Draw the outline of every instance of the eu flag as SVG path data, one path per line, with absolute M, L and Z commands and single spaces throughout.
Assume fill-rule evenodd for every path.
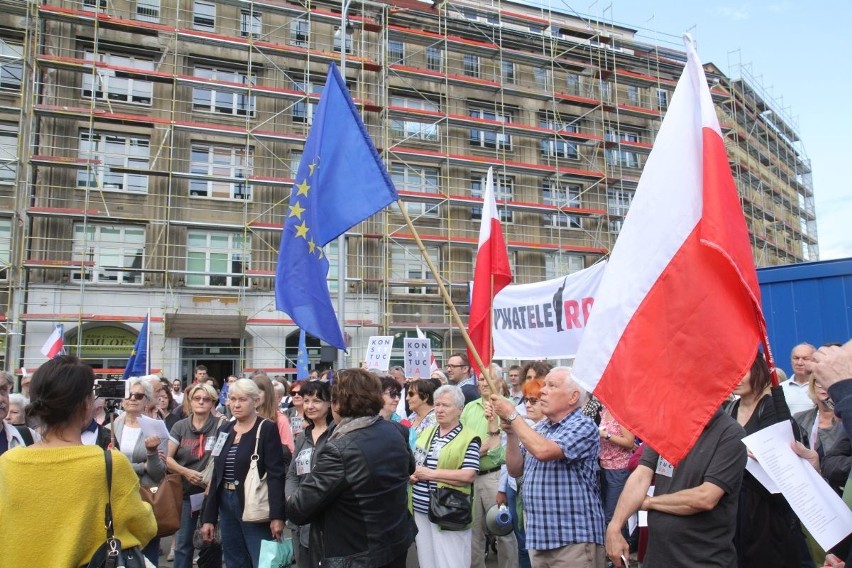
M 374 146 L 336 66 L 332 63 L 316 110 L 297 173 L 283 230 L 275 283 L 277 309 L 286 312 L 301 329 L 337 348 L 345 350 L 345 342 L 333 308 L 326 281 L 329 265 L 322 247 L 355 225 L 398 199 L 398 194 Z
M 148 330 L 150 317 L 150 313 L 146 318 L 140 331 L 133 349 L 129 358 L 123 374 L 123 379 L 127 379 L 131 377 L 140 377 L 149 374 L 148 355 Z
M 308 378 L 310 374 L 309 369 L 309 358 L 306 343 L 306 334 L 304 330 L 300 330 L 296 367 L 297 373 L 297 380 L 303 380 Z

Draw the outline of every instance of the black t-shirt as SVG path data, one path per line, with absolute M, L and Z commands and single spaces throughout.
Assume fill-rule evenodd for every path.
M 649 535 L 648 549 L 643 564 L 648 568 L 730 568 L 737 565 L 736 554 L 733 542 L 739 494 L 747 457 L 746 447 L 741 441 L 745 434 L 744 429 L 732 418 L 720 410 L 713 417 L 695 445 L 669 476 L 662 472 L 666 468 L 657 468 L 661 458 L 651 447 L 646 445 L 640 463 L 656 472 L 654 495 L 660 496 L 699 486 L 706 481 L 723 489 L 725 493 L 714 509 L 686 517 L 651 510 L 648 515 Z

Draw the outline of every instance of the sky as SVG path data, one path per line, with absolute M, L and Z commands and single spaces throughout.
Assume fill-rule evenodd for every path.
M 852 21 L 852 1 L 830 0 L 813 2 L 773 1 L 734 2 L 685 2 L 681 0 L 608 0 L 580 4 L 571 0 L 537 0 L 529 4 L 550 6 L 553 10 L 592 16 L 639 30 L 641 39 L 683 49 L 681 34 L 688 31 L 695 38 L 702 63 L 713 63 L 729 77 L 739 77 L 739 67 L 746 69 L 797 123 L 805 153 L 812 161 L 820 260 L 852 257 L 852 186 L 848 176 L 850 156 L 840 139 L 852 133 L 852 113 L 845 107 L 852 93 L 852 36 L 848 29 Z

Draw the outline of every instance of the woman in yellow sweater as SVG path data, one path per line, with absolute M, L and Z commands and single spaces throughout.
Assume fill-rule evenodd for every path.
M 92 368 L 71 356 L 63 356 L 45 363 L 32 375 L 30 415 L 40 420 L 44 428 L 42 440 L 32 446 L 15 448 L 0 455 L 0 549 L 0 568 L 16 568 L 24 566 L 48 566 L 60 568 L 76 568 L 86 564 L 106 538 L 103 519 L 107 496 L 104 450 L 97 446 L 83 446 L 80 433 L 92 418 L 94 376 Z M 140 498 L 138 478 L 125 456 L 113 450 L 112 509 L 116 535 L 123 547 L 144 546 L 156 534 L 156 523 L 150 506 Z

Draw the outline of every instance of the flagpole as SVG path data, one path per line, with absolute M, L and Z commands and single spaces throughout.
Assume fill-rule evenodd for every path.
M 150 364 L 151 344 L 150 340 L 151 328 L 150 324 L 151 312 L 149 307 L 146 316 L 146 361 L 145 365 L 146 375 L 150 374 L 151 365 Z
M 397 200 L 396 202 L 405 220 L 406 224 L 414 238 L 423 258 L 424 259 L 438 286 L 441 294 L 445 302 L 449 308 L 453 319 L 459 330 L 468 349 L 473 356 L 476 363 L 483 374 L 492 393 L 497 394 L 503 392 L 494 388 L 494 384 L 492 381 L 490 369 L 484 365 L 479 353 L 474 345 L 460 316 L 453 303 L 449 294 L 420 237 L 412 221 L 402 200 Z

